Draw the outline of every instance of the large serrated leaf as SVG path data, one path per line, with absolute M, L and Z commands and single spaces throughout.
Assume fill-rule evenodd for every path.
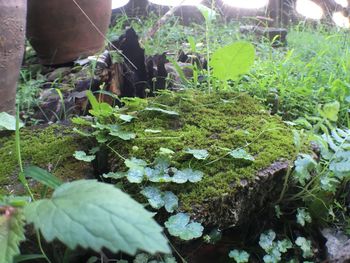
M 83 248 L 90 248 L 96 251 L 101 251 L 102 248 L 106 248 L 113 252 L 123 251 L 129 254 L 134 254 L 139 249 L 143 250 L 150 253 L 160 252 L 169 253 L 170 250 L 166 240 L 162 233 L 162 229 L 152 218 L 153 214 L 144 209 L 142 206 L 120 190 L 108 184 L 102 183 L 92 180 L 80 180 L 65 184 L 56 189 L 51 199 L 45 199 L 34 202 L 25 208 L 25 215 L 28 222 L 33 223 L 36 229 L 40 229 L 45 239 L 50 242 L 56 238 L 72 249 L 80 246 Z
M 220 48 L 213 53 L 210 64 L 213 68 L 213 76 L 223 81 L 230 80 L 236 80 L 242 75 L 247 73 L 254 62 L 255 56 L 255 50 L 253 45 L 248 42 L 240 41 Z
M 20 210 L 10 207 L 2 207 L 4 214 L 0 218 L 0 263 L 12 263 L 14 257 L 20 253 L 19 247 L 19 243 L 25 239 L 24 232 L 24 222 L 23 215 Z

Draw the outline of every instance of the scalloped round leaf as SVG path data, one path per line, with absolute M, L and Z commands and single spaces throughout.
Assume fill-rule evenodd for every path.
M 96 159 L 95 155 L 88 155 L 83 151 L 75 151 L 75 153 L 73 155 L 76 159 L 82 161 L 86 162 L 90 162 Z
M 144 173 L 144 169 L 134 168 L 132 168 L 128 170 L 127 174 L 127 178 L 130 183 L 141 183 L 143 181 Z
M 158 252 L 169 253 L 170 249 L 160 227 L 153 218 L 153 214 L 144 209 L 142 205 L 138 203 L 129 196 L 113 186 L 108 184 L 98 182 L 94 180 L 79 180 L 73 182 L 64 184 L 55 190 L 51 199 L 45 199 L 33 202 L 25 207 L 24 211 L 27 222 L 34 224 L 35 228 L 40 230 L 45 239 L 50 242 L 57 238 L 71 249 L 75 249 L 78 245 L 85 249 L 90 248 L 97 252 L 101 251 L 104 247 L 115 253 L 121 251 L 133 255 L 140 249 L 152 254 Z
M 193 157 L 199 160 L 205 160 L 209 155 L 208 151 L 204 149 L 191 149 L 189 148 L 184 151 L 184 152 L 189 154 L 193 155 Z
M 237 149 L 236 149 L 229 152 L 229 155 L 234 158 L 236 159 L 249 161 L 253 161 L 255 160 L 253 156 L 251 155 L 245 150 L 241 148 Z
M 147 164 L 144 160 L 135 158 L 135 157 L 130 158 L 132 159 L 126 159 L 124 162 L 124 163 L 127 167 L 131 169 L 134 168 L 142 168 L 147 166 Z
M 190 181 L 191 183 L 195 183 L 201 181 L 203 177 L 203 173 L 201 171 L 193 170 L 189 168 L 187 169 L 182 170 L 182 171 L 186 176 L 189 182 Z
M 141 192 L 141 194 L 147 198 L 149 203 L 153 209 L 159 209 L 165 205 L 165 201 L 163 200 L 162 193 L 158 188 L 149 186 L 150 187 L 145 187 Z
M 184 240 L 189 240 L 200 237 L 202 234 L 204 228 L 203 227 L 200 223 L 194 222 L 190 222 L 190 217 L 188 214 L 184 213 L 179 213 L 175 215 L 170 217 L 165 223 L 165 225 L 171 235 L 178 237 Z
M 186 175 L 183 171 L 179 170 L 176 170 L 176 171 L 173 177 L 172 178 L 172 182 L 179 184 L 182 184 L 187 182 L 188 180 L 187 173 Z
M 171 213 L 175 211 L 178 207 L 178 197 L 173 193 L 169 191 L 165 191 L 164 194 L 163 199 L 165 204 L 164 205 L 167 212 Z

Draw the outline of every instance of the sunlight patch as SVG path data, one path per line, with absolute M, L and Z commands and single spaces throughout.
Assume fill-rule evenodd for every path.
M 344 7 L 347 7 L 348 5 L 348 1 L 346 0 L 335 0 L 335 2 Z
M 307 18 L 318 20 L 322 18 L 323 14 L 323 11 L 321 7 L 315 3 L 309 0 L 298 0 L 296 4 L 296 11 Z
M 251 1 L 243 0 L 223 0 L 224 4 L 230 6 L 238 8 L 251 9 L 256 9 L 264 7 L 268 4 L 268 0 L 249 0 Z
M 124 6 L 129 3 L 129 0 L 112 0 L 112 9 L 116 9 Z
M 350 28 L 350 25 L 349 18 L 345 17 L 341 12 L 337 12 L 333 14 L 333 20 L 336 25 L 343 28 Z
M 182 5 L 193 6 L 198 5 L 203 1 L 201 0 L 149 0 L 149 2 L 153 3 L 153 4 L 169 6 L 177 6 Z

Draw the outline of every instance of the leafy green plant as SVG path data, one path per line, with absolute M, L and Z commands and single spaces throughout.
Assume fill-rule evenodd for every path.
M 190 240 L 196 238 L 201 237 L 203 232 L 203 226 L 199 223 L 191 221 L 190 222 L 190 217 L 188 214 L 184 213 L 179 213 L 177 214 L 172 216 L 165 222 L 165 226 L 168 230 L 171 235 L 181 238 L 183 240 Z
M 234 259 L 236 263 L 244 263 L 249 262 L 249 258 L 250 256 L 246 251 L 242 250 L 236 250 L 236 249 L 229 252 L 229 257 Z

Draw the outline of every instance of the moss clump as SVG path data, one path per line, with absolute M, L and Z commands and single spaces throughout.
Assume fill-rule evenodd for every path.
M 21 154 L 24 165 L 37 165 L 44 169 L 48 169 L 52 170 L 53 174 L 66 181 L 83 177 L 86 171 L 89 169 L 87 165 L 78 161 L 72 156 L 75 151 L 86 147 L 81 138 L 73 133 L 71 128 L 57 125 L 52 125 L 45 128 L 41 127 L 30 129 L 21 129 Z M 13 133 L 12 135 L 0 138 L 0 185 L 1 193 L 8 193 L 18 183 L 17 178 L 19 170 L 15 147 L 15 137 Z
M 127 128 L 136 131 L 137 138 L 129 142 L 119 142 L 114 145 L 115 149 L 127 158 L 136 157 L 152 163 L 160 147 L 168 148 L 176 152 L 172 164 L 177 168 L 186 168 L 190 167 L 205 173 L 205 177 L 200 183 L 177 186 L 171 185 L 171 189 L 179 194 L 183 209 L 190 210 L 193 205 L 200 204 L 205 200 L 235 193 L 240 184 L 241 180 L 252 180 L 256 175 L 257 171 L 269 167 L 274 161 L 291 158 L 294 154 L 293 137 L 288 127 L 276 116 L 270 116 L 257 101 L 245 94 L 223 93 L 207 94 L 196 91 L 188 91 L 184 93 L 166 93 L 149 101 L 149 106 L 162 108 L 178 112 L 180 116 L 171 116 L 157 112 L 143 111 L 139 113 L 136 120 Z M 227 156 L 228 149 L 242 148 L 254 156 L 255 161 L 251 163 L 244 163 Z M 207 160 L 199 161 L 182 151 L 188 148 L 208 150 L 210 155 Z M 125 167 L 122 160 L 116 157 L 114 170 L 123 170 Z M 161 133 L 154 134 L 145 132 L 146 129 L 162 130 Z M 133 147 L 138 151 L 130 151 Z

